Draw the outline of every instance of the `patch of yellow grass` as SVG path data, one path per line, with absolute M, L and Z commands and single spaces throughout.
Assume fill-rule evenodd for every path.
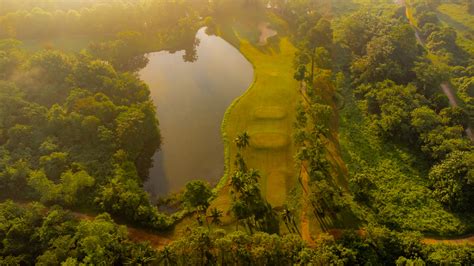
M 259 107 L 255 109 L 254 114 L 254 118 L 257 119 L 282 119 L 286 117 L 287 116 L 287 112 L 284 108 L 277 106 L 267 106 L 263 107 Z
M 286 169 L 273 171 L 268 174 L 267 183 L 266 185 L 267 193 L 266 192 L 268 202 L 273 206 L 281 206 L 285 203 L 286 197 L 288 193 L 287 188 L 287 183 L 291 177 L 291 173 L 287 173 L 289 172 Z
M 256 133 L 251 133 L 250 136 L 250 145 L 252 148 L 259 149 L 278 149 L 287 148 L 290 143 L 291 143 L 290 138 L 287 134 L 283 133 L 269 132 L 260 132 Z
M 298 84 L 293 78 L 293 59 L 296 49 L 286 37 L 281 38 L 278 43 L 262 47 L 252 43 L 233 27 L 227 25 L 222 27 L 222 35 L 225 39 L 229 39 L 254 66 L 255 76 L 254 82 L 244 95 L 238 98 L 226 112 L 222 129 L 225 138 L 226 160 L 226 167 L 225 174 L 218 187 L 219 192 L 211 207 L 216 207 L 227 213 L 232 202 L 228 183 L 229 175 L 235 170 L 233 162 L 238 150 L 231 141 L 240 133 L 247 131 L 250 135 L 250 147 L 246 148 L 243 154 L 248 166 L 259 170 L 261 175 L 260 184 L 263 195 L 271 202 L 281 206 L 286 200 L 286 194 L 297 184 L 297 173 L 294 167 L 294 144 L 292 138 L 293 125 L 295 120 L 296 105 L 299 99 Z M 275 173 L 275 169 L 282 169 L 283 172 Z M 240 43 L 234 42 L 237 37 Z

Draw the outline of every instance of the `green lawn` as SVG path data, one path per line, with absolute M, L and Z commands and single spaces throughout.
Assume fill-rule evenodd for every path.
M 228 185 L 228 177 L 234 170 L 233 163 L 237 150 L 232 141 L 238 134 L 247 131 L 250 136 L 250 146 L 243 153 L 249 167 L 258 169 L 262 177 L 260 181 L 262 192 L 273 206 L 281 206 L 286 200 L 288 195 L 297 182 L 297 174 L 295 170 L 293 157 L 294 149 L 292 135 L 296 104 L 299 99 L 298 84 L 293 78 L 293 59 L 296 49 L 290 42 L 287 37 L 283 37 L 269 45 L 262 47 L 255 44 L 257 33 L 237 22 L 230 24 L 221 28 L 221 36 L 237 47 L 241 52 L 254 66 L 254 82 L 246 92 L 231 105 L 226 113 L 222 127 L 223 134 L 225 139 L 226 159 L 226 173 L 220 184 L 219 196 L 214 203 L 215 206 L 225 211 L 229 209 L 231 198 Z

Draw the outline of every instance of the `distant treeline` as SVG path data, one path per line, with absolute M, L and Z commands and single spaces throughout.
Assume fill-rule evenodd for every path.
M 32 1 L 31 5 L 21 1 L 1 1 L 0 6 L 0 38 L 12 38 L 25 39 L 51 37 L 62 34 L 77 35 L 110 36 L 122 31 L 156 32 L 165 29 L 169 31 L 178 28 L 189 20 L 193 20 L 197 17 L 198 12 L 206 9 L 207 1 L 200 0 L 194 1 L 175 1 L 151 0 L 149 1 L 104 1 L 100 2 L 90 1 L 74 1 L 74 5 L 67 1 Z

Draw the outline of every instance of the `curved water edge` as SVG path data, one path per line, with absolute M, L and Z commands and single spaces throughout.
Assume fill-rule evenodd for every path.
M 237 49 L 219 37 L 206 35 L 204 27 L 195 34 L 199 42 L 191 56 L 183 51 L 172 53 L 166 51 L 156 52 L 148 54 L 149 62 L 147 66 L 139 72 L 140 77 L 149 85 L 152 98 L 157 109 L 163 141 L 161 150 L 154 155 L 154 166 L 150 171 L 150 177 L 144 188 L 151 194 L 160 196 L 179 191 L 188 182 L 195 179 L 202 179 L 214 184 L 221 178 L 224 172 L 224 148 L 220 129 L 224 114 L 233 101 L 245 92 L 253 80 L 253 67 Z

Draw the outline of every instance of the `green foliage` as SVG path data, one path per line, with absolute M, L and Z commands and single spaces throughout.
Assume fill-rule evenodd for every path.
M 60 203 L 67 206 L 74 206 L 78 200 L 78 194 L 93 186 L 95 182 L 94 178 L 89 175 L 86 171 L 82 170 L 74 173 L 70 170 L 61 174 L 60 181 L 59 183 L 55 183 L 48 178 L 44 171 L 34 171 L 29 174 L 28 181 L 28 185 L 32 188 L 39 194 L 41 202 L 46 203 Z
M 289 234 L 284 236 L 271 235 L 260 232 L 250 235 L 240 231 L 228 233 L 222 230 L 210 231 L 200 227 L 191 231 L 184 237 L 170 244 L 158 252 L 158 263 L 165 265 L 179 265 L 183 264 L 202 265 L 210 265 L 214 264 L 225 265 L 229 264 L 244 265 L 395 265 L 457 264 L 464 265 L 472 262 L 473 247 L 469 245 L 459 246 L 437 245 L 426 245 L 421 242 L 422 236 L 418 233 L 400 233 L 391 231 L 384 227 L 370 226 L 364 228 L 363 236 L 357 234 L 353 231 L 343 231 L 340 239 L 336 240 L 331 236 L 323 233 L 317 239 L 314 246 L 310 247 L 296 235 Z
M 3 192 L 1 198 L 8 197 L 12 197 L 27 190 L 27 178 L 30 172 L 29 164 L 25 160 L 20 160 L 15 162 L 8 165 L 5 164 L 0 166 L 0 174 L 0 188 Z M 3 159 L 9 161 L 5 156 Z
M 386 81 L 374 84 L 362 85 L 357 88 L 357 94 L 364 96 L 363 106 L 365 110 L 373 122 L 372 126 L 382 136 L 387 138 L 393 138 L 402 137 L 403 139 L 412 140 L 412 134 L 410 126 L 410 111 L 418 107 L 423 100 L 422 96 L 416 93 L 416 88 L 411 85 L 406 86 L 397 84 L 390 80 Z
M 439 84 L 448 79 L 447 70 L 439 66 L 425 62 L 416 62 L 413 71 L 415 72 L 416 78 L 415 83 L 419 92 L 424 95 L 428 98 L 430 98 L 436 94 L 439 90 Z
M 448 155 L 446 159 L 432 168 L 429 174 L 429 177 L 432 183 L 434 196 L 442 203 L 449 207 L 451 209 L 472 212 L 473 208 L 472 203 L 474 199 L 474 152 L 472 151 L 467 152 L 455 151 Z
M 350 187 L 357 201 L 368 208 L 364 213 L 364 219 L 380 223 L 391 228 L 402 230 L 416 230 L 422 232 L 441 234 L 447 235 L 464 233 L 468 224 L 455 215 L 445 210 L 431 192 L 427 176 L 429 165 L 413 148 L 402 144 L 395 144 L 390 140 L 384 140 L 377 136 L 378 132 L 375 127 L 371 126 L 372 120 L 359 109 L 361 105 L 357 106 L 352 96 L 346 94 L 346 105 L 341 114 L 340 142 L 345 161 L 349 167 Z M 415 124 L 421 128 L 432 128 L 440 119 L 434 111 L 427 107 L 420 107 L 407 114 L 408 126 L 416 120 Z M 429 121 L 424 121 L 425 116 Z M 377 214 L 372 217 L 371 213 Z M 365 106 L 362 110 L 367 110 Z
M 422 106 L 413 110 L 411 113 L 412 120 L 411 121 L 412 126 L 419 132 L 427 132 L 433 130 L 438 127 L 441 123 L 440 118 L 436 113 L 435 111 L 426 106 Z
M 65 171 L 68 165 L 67 158 L 68 154 L 63 152 L 54 152 L 49 155 L 41 156 L 39 161 L 40 167 L 42 167 L 45 171 L 46 175 L 50 178 L 54 180 L 58 180 L 60 175 Z
M 260 173 L 254 169 L 248 169 L 240 151 L 249 145 L 250 136 L 245 132 L 240 134 L 239 134 L 235 141 L 236 145 L 239 149 L 234 163 L 238 169 L 232 173 L 230 183 L 233 202 L 232 203 L 231 210 L 238 221 L 238 223 L 243 222 L 251 234 L 255 230 L 273 233 L 277 233 L 279 229 L 278 221 L 273 212 L 272 207 L 262 196 L 259 184 Z
M 331 28 L 331 22 L 325 19 L 323 19 L 316 13 L 310 14 L 312 15 L 306 14 L 308 20 L 302 20 L 297 23 L 298 27 L 296 39 L 299 43 L 299 50 L 297 51 L 294 64 L 295 64 L 296 71 L 294 76 L 296 80 L 300 81 L 306 78 L 308 83 L 312 84 L 314 79 L 315 72 L 315 68 L 330 69 L 331 67 L 331 59 L 328 50 L 332 50 L 333 38 L 333 32 Z M 306 77 L 306 73 L 305 68 L 308 63 L 310 63 L 310 67 L 309 76 Z
M 153 104 L 151 102 L 147 102 L 140 106 L 128 108 L 119 113 L 115 120 L 116 128 L 116 134 L 120 147 L 127 152 L 131 160 L 137 162 L 137 167 L 140 171 L 139 175 L 145 179 L 148 175 L 148 169 L 151 165 L 151 158 L 159 145 L 161 140 L 159 131 L 157 127 L 157 122 Z M 140 135 L 140 139 L 136 137 Z
M 388 20 L 384 20 L 383 18 L 377 16 L 372 12 L 365 10 L 360 10 L 345 17 L 340 23 L 341 32 L 338 36 L 338 41 L 342 42 L 346 46 L 357 56 L 362 56 L 366 53 L 367 43 L 376 36 L 380 36 L 384 34 L 387 27 Z
M 210 199 L 213 195 L 212 191 L 208 183 L 200 180 L 195 180 L 186 184 L 185 191 L 183 195 L 183 199 L 184 203 L 191 207 L 196 208 L 203 208 L 204 210 L 208 208 L 210 203 L 209 204 Z
M 324 217 L 327 215 L 335 219 L 337 214 L 341 212 L 344 208 L 348 207 L 343 197 L 343 193 L 342 189 L 331 183 L 325 180 L 318 180 L 311 182 L 310 191 L 310 195 L 309 197 L 311 201 L 313 206 L 320 217 Z
M 458 94 L 465 106 L 465 109 L 468 115 L 470 124 L 474 124 L 474 76 L 470 76 L 470 73 L 465 73 L 468 75 L 455 79 L 454 82 L 457 88 Z
M 379 82 L 388 79 L 400 82 L 405 82 L 409 81 L 410 73 L 411 69 L 418 54 L 418 50 L 414 33 L 410 26 L 405 24 L 399 25 L 391 25 L 391 29 L 389 34 L 374 37 L 367 42 L 365 52 L 363 56 L 354 60 L 351 66 L 351 71 L 355 81 L 360 83 L 367 82 Z
M 365 122 L 369 129 L 364 130 L 367 137 L 375 133 L 383 138 L 377 139 L 368 138 L 368 145 L 379 145 L 380 141 L 396 142 L 401 140 L 419 144 L 422 150 L 426 155 L 439 161 L 446 157 L 450 153 L 457 150 L 470 151 L 470 142 L 463 135 L 463 128 L 466 124 L 467 117 L 463 111 L 456 108 L 446 108 L 437 102 L 438 95 L 434 89 L 447 78 L 446 71 L 440 67 L 435 67 L 425 62 L 418 62 L 413 69 L 416 75 L 416 87 L 412 85 L 397 85 L 394 81 L 388 80 L 383 82 L 373 83 L 374 79 L 360 79 L 354 77 L 356 82 L 365 82 L 354 92 L 361 100 L 358 105 L 367 114 Z M 420 230 L 437 231 L 441 228 L 432 227 L 427 224 L 412 225 L 404 220 L 395 218 L 403 216 L 400 212 L 417 213 L 418 217 L 426 215 L 429 208 L 439 208 L 429 196 L 417 203 L 409 204 L 410 200 L 399 195 L 408 193 L 399 191 L 401 189 L 410 189 L 400 184 L 398 180 L 405 180 L 407 173 L 397 172 L 393 174 L 386 169 L 402 167 L 393 156 L 389 156 L 374 165 L 371 161 L 359 161 L 355 153 L 361 153 L 352 151 L 350 156 L 357 160 L 358 168 L 355 176 L 351 181 L 351 187 L 354 191 L 357 200 L 365 203 L 378 214 L 378 220 L 392 227 L 402 226 L 403 230 L 413 225 Z M 422 186 L 411 184 L 411 192 L 421 194 L 429 192 L 425 189 L 430 185 L 425 181 Z M 445 226 L 444 233 L 458 231 L 452 226 Z M 453 226 L 459 222 L 443 214 L 445 221 L 450 220 Z M 377 57 L 385 64 L 390 61 L 389 57 Z M 437 183 L 448 191 L 452 189 L 446 184 Z M 402 154 L 402 160 L 421 160 L 421 158 L 403 159 L 408 155 Z M 384 45 L 375 50 L 381 52 L 388 46 Z M 441 188 L 432 188 L 434 192 L 443 193 Z M 367 47 L 367 55 L 373 47 L 368 42 Z M 381 205 L 374 203 L 378 200 L 376 195 L 380 195 Z M 452 165 L 454 169 L 464 169 L 459 165 Z M 435 216 L 427 215 L 424 219 L 431 220 Z M 404 49 L 417 50 L 413 45 L 410 49 L 407 45 Z M 376 77 L 383 77 L 387 75 L 377 73 Z M 379 169 L 384 163 L 392 166 L 383 166 L 384 170 Z M 399 30 L 395 28 L 390 30 L 395 33 Z M 435 193 L 432 197 L 441 200 Z M 403 202 L 403 207 L 399 206 L 397 202 Z M 383 150 L 390 146 L 381 146 Z M 415 60 L 412 55 L 412 65 Z M 361 59 L 355 59 L 356 64 Z M 391 79 L 398 80 L 393 75 Z M 442 219 L 435 222 L 440 224 Z M 370 169 L 377 169 L 374 173 Z M 397 182 L 395 187 L 392 182 Z M 391 74 L 396 72 L 389 70 Z M 430 98 L 428 102 L 425 97 Z M 385 174 L 374 174 L 380 172 Z M 427 208 L 421 206 L 432 206 Z
M 0 141 L 1 149 L 0 188 L 5 189 L 7 193 L 2 193 L 2 198 L 35 199 L 48 204 L 54 203 L 71 207 L 82 206 L 92 209 L 100 208 L 139 224 L 157 229 L 167 229 L 171 223 L 171 219 L 159 213 L 151 203 L 148 195 L 142 190 L 142 183 L 148 176 L 148 171 L 152 163 L 152 156 L 160 146 L 161 140 L 154 106 L 150 100 L 148 87 L 133 74 L 118 72 L 110 63 L 96 59 L 89 54 L 69 55 L 53 50 L 45 50 L 23 59 L 19 63 L 24 70 L 17 78 L 0 82 Z M 18 59 L 15 53 L 10 53 L 10 49 L 16 49 L 14 45 L 3 41 L 0 50 L 14 60 Z
M 64 82 L 70 73 L 71 75 L 73 65 L 72 60 L 69 56 L 61 52 L 52 50 L 43 50 L 32 56 L 29 62 L 29 67 L 37 75 L 41 77 L 41 81 L 47 84 L 57 85 Z
M 234 142 L 239 149 L 243 149 L 249 146 L 249 141 L 250 137 L 248 133 L 246 132 L 244 132 L 240 134 L 235 138 Z
M 332 237 L 326 236 L 318 240 L 317 248 L 313 249 L 308 247 L 300 238 L 295 235 L 288 235 L 281 237 L 260 232 L 250 235 L 237 231 L 227 234 L 222 231 L 218 231 L 210 232 L 199 227 L 187 236 L 171 244 L 159 253 L 160 262 L 164 264 L 181 264 L 185 263 L 196 264 L 212 264 L 216 263 L 220 264 L 273 265 L 283 265 L 296 264 L 303 265 L 312 264 L 319 265 L 348 263 L 352 259 L 352 255 L 351 251 L 336 243 Z
M 473 253 L 472 246 L 467 245 L 461 246 L 439 245 L 432 246 L 427 246 L 423 251 L 423 252 L 427 258 L 426 259 L 427 264 L 448 265 L 448 264 L 453 265 L 462 265 L 469 264 L 473 262 Z
M 192 12 L 191 7 L 184 3 L 155 0 L 144 3 L 100 1 L 92 4 L 87 1 L 76 1 L 75 4 L 52 1 L 46 3 L 38 2 L 29 2 L 22 4 L 15 3 L 9 8 L 2 9 L 0 23 L 1 27 L 0 34 L 1 38 L 9 37 L 26 38 L 32 39 L 37 38 L 52 37 L 67 33 L 73 35 L 83 35 L 102 36 L 113 35 L 125 30 L 148 32 L 175 30 L 188 14 Z
M 20 206 L 10 202 L 0 203 L 0 237 L 2 241 L 0 247 L 0 265 L 12 265 L 11 263 L 26 265 L 38 264 L 43 265 L 72 264 L 105 264 L 109 265 L 113 264 L 142 263 L 149 263 L 155 259 L 155 253 L 148 244 L 135 244 L 128 239 L 126 227 L 116 225 L 108 214 L 102 214 L 90 220 L 79 221 L 69 212 L 65 211 L 59 207 L 53 207 L 48 209 L 41 205 L 36 203 L 25 206 Z
M 100 186 L 95 200 L 103 210 L 146 227 L 162 230 L 168 229 L 172 222 L 170 218 L 158 212 L 157 209 L 150 204 L 148 194 L 142 188 L 139 183 L 139 179 L 135 167 L 129 161 L 115 164 L 113 176 L 109 183 Z M 125 155 L 122 150 L 119 154 Z
M 457 107 L 446 108 L 441 110 L 440 114 L 438 114 L 433 110 L 426 106 L 423 106 L 412 111 L 411 116 L 411 124 L 418 133 L 421 144 L 421 150 L 425 152 L 431 158 L 438 160 L 445 158 L 450 152 L 461 150 L 470 150 L 472 149 L 469 141 L 463 135 L 463 125 L 466 125 L 467 116 Z
M 258 184 L 259 174 L 256 170 L 252 169 L 245 171 L 235 171 L 231 177 L 230 183 L 232 187 L 233 201 L 231 209 L 233 213 L 239 222 L 243 221 L 251 233 L 256 230 L 274 233 L 278 231 L 278 222 L 274 216 L 271 205 L 263 198 Z
M 90 52 L 96 57 L 109 62 L 118 70 L 123 71 L 129 71 L 134 72 L 146 66 L 148 62 L 148 58 L 142 52 L 147 50 L 147 41 L 141 32 L 136 32 L 128 31 L 126 32 L 121 32 L 117 34 L 117 40 L 106 42 L 96 43 L 92 43 L 89 47 Z
M 19 41 L 12 39 L 8 39 L 4 40 L 0 40 L 0 79 L 10 78 L 20 65 L 22 60 L 24 56 L 22 52 L 19 48 L 21 43 Z
M 432 4 L 422 1 L 416 1 L 414 4 L 414 13 L 417 25 L 421 30 L 421 34 L 429 51 L 436 55 L 437 58 L 440 62 L 451 65 L 467 65 L 469 61 L 467 52 L 463 48 L 459 46 L 457 41 L 459 38 L 457 31 L 452 27 L 443 25 L 442 24 L 436 13 L 438 4 Z

